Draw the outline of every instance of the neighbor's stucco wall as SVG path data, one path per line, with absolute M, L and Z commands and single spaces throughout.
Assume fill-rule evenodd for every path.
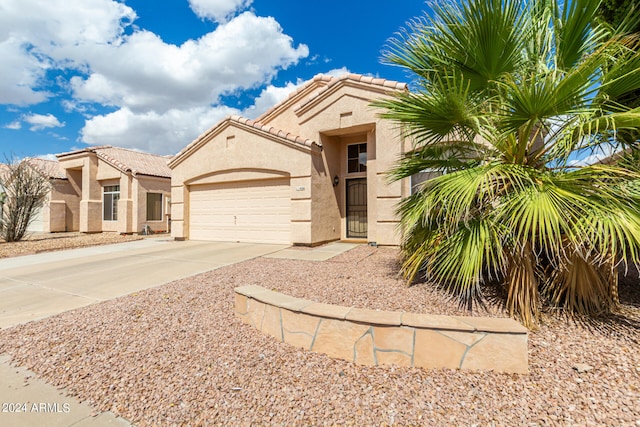
M 141 232 L 145 224 L 148 224 L 154 232 L 164 232 L 168 231 L 168 222 L 170 215 L 167 204 L 167 198 L 171 196 L 171 180 L 167 178 L 144 176 L 138 176 L 135 178 L 136 186 L 135 184 L 136 194 L 134 208 L 132 211 L 132 215 L 135 219 L 136 227 L 136 232 Z M 158 221 L 147 221 L 147 193 L 161 193 L 163 205 L 162 219 Z
M 63 180 L 52 180 L 52 187 L 48 202 L 43 212 L 45 221 L 45 232 L 54 232 L 77 231 L 79 224 L 79 218 L 78 218 L 80 203 L 80 195 L 81 189 L 73 179 Z
M 125 173 L 99 158 L 93 153 L 84 153 L 59 159 L 61 166 L 65 168 L 69 179 L 68 183 L 61 187 L 52 195 L 52 200 L 65 203 L 65 226 L 68 231 L 133 233 L 140 232 L 146 222 L 146 192 L 162 192 L 166 200 L 170 193 L 170 178 L 149 177 L 142 175 L 134 176 L 130 173 Z M 120 185 L 120 197 L 118 201 L 117 221 L 103 221 L 103 192 L 104 186 Z M 149 224 L 155 231 L 167 230 L 167 221 L 165 217 L 161 222 Z

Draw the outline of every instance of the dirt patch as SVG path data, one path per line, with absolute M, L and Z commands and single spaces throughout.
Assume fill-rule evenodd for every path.
M 624 282 L 622 315 L 581 323 L 548 316 L 541 330 L 529 335 L 530 375 L 521 375 L 439 369 L 428 370 L 390 366 L 369 367 L 360 366 L 289 346 L 241 323 L 233 314 L 234 287 L 254 284 L 295 296 L 335 304 L 375 309 L 460 315 L 470 314 L 441 293 L 424 284 L 407 288 L 397 276 L 398 254 L 394 249 L 362 246 L 325 262 L 312 262 L 259 258 L 178 281 L 146 291 L 35 322 L 0 331 L 0 352 L 11 354 L 14 363 L 26 367 L 103 411 L 110 410 L 140 426 L 165 425 L 298 425 L 557 426 L 640 426 L 640 311 L 638 281 Z M 475 315 L 504 316 L 500 306 L 489 304 L 487 311 L 478 310 Z

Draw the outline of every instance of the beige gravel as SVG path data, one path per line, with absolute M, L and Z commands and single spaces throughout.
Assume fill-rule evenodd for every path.
M 90 246 L 118 243 L 129 241 L 142 239 L 144 237 L 137 235 L 121 235 L 117 233 L 96 233 L 90 234 L 74 232 L 66 233 L 35 233 L 28 236 L 21 241 L 8 243 L 0 239 L 0 258 L 11 257 L 46 252 Z
M 330 425 L 537 426 L 640 426 L 640 288 L 637 280 L 625 280 L 620 290 L 624 314 L 588 323 L 578 323 L 550 317 L 540 331 L 529 334 L 530 375 L 391 367 L 365 367 L 294 348 L 265 335 L 237 320 L 233 314 L 233 287 L 255 284 L 300 297 L 331 303 L 361 307 L 445 314 L 468 314 L 441 294 L 422 284 L 407 289 L 397 277 L 397 250 L 362 246 L 322 263 L 259 258 L 178 281 L 154 289 L 59 315 L 50 319 L 0 331 L 0 351 L 11 355 L 14 363 L 24 366 L 103 411 L 109 410 L 141 426 L 166 425 Z M 499 308 L 492 304 L 485 315 L 504 315 Z

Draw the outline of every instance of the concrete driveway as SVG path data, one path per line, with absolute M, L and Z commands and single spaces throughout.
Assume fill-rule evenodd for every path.
M 0 328 L 5 328 L 30 321 L 40 319 L 66 311 L 164 284 L 171 281 L 257 257 L 272 254 L 286 248 L 286 245 L 278 245 L 185 241 L 180 242 L 167 239 L 145 239 L 139 241 L 32 255 L 0 260 Z

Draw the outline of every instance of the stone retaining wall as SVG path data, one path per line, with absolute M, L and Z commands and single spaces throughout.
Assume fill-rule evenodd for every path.
M 466 317 L 378 311 L 326 304 L 297 298 L 256 286 L 244 286 L 235 289 L 235 313 L 242 321 L 282 341 L 298 347 L 361 364 L 370 365 L 392 364 L 409 367 L 466 369 L 516 373 L 528 373 L 527 330 L 513 319 L 505 318 Z

